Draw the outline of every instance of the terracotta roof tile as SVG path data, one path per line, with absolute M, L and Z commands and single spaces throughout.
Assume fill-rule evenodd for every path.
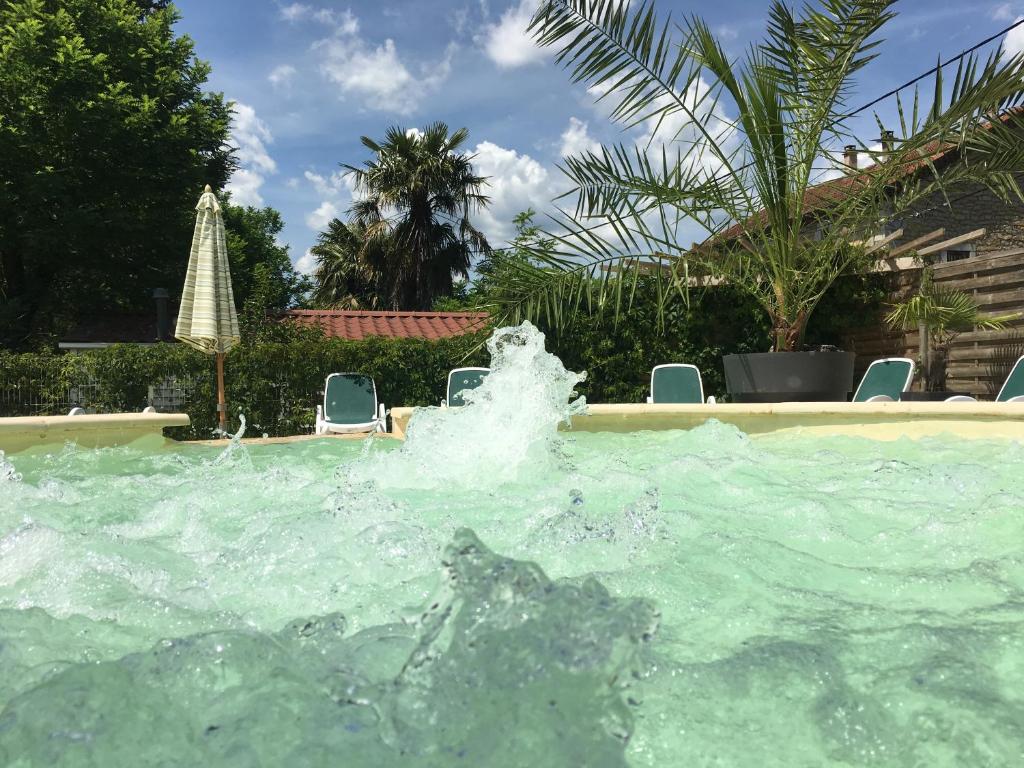
M 484 329 L 489 314 L 481 312 L 433 312 L 387 311 L 319 310 L 287 310 L 283 316 L 285 320 L 309 327 L 319 327 L 328 337 L 357 340 L 370 336 L 377 336 L 393 338 L 419 338 L 433 340 L 455 336 Z

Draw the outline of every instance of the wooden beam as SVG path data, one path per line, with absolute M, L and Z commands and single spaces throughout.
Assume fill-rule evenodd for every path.
M 865 255 L 870 254 L 884 247 L 894 240 L 895 240 L 902 236 L 905 231 L 901 228 L 892 233 L 883 237 L 877 239 L 873 238 L 865 252 Z
M 889 253 L 889 257 L 893 258 L 934 240 L 945 235 L 945 228 L 941 228 L 910 241 L 895 248 Z
M 986 233 L 986 228 L 981 228 L 962 235 L 940 242 L 922 249 L 918 250 L 918 255 L 922 256 L 941 251 L 956 245 L 974 240 L 984 236 Z
M 873 272 L 896 272 L 921 267 L 915 256 L 907 256 L 897 257 L 887 256 L 877 262 L 871 270 Z

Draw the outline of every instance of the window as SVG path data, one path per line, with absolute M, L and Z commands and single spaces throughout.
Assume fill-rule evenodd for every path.
M 939 263 L 944 263 L 958 261 L 968 259 L 975 255 L 975 247 L 970 244 L 966 244 L 942 251 L 939 258 Z

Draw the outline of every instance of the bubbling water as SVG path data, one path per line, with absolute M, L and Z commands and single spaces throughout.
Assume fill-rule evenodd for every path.
M 379 487 L 460 488 L 488 488 L 510 481 L 527 468 L 548 465 L 557 450 L 557 425 L 586 409 L 583 397 L 570 402 L 575 387 L 587 374 L 567 371 L 558 357 L 545 350 L 545 335 L 527 321 L 521 325 L 497 329 L 486 344 L 491 356 L 491 371 L 478 388 L 463 393 L 466 405 L 454 408 L 418 408 L 412 417 L 402 449 L 375 456 L 353 470 L 360 479 L 373 479 Z

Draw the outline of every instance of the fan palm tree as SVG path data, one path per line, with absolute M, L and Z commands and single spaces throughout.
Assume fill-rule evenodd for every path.
M 979 328 L 990 330 L 1005 330 L 1010 322 L 1020 318 L 1019 312 L 995 316 L 981 314 L 979 307 L 973 296 L 963 291 L 936 286 L 930 270 L 925 270 L 917 293 L 906 301 L 892 306 L 886 317 L 887 325 L 898 330 L 918 330 L 920 342 L 920 367 L 927 392 L 945 389 L 946 360 L 950 343 L 958 333 Z
M 328 223 L 327 229 L 318 236 L 318 241 L 310 250 L 316 261 L 314 276 L 315 288 L 311 297 L 315 306 L 326 308 L 354 310 L 376 310 L 390 307 L 390 293 L 384 279 L 387 261 L 381 247 L 367 246 L 365 229 L 355 224 L 335 218 Z
M 393 308 L 429 310 L 436 298 L 451 295 L 455 276 L 467 277 L 474 253 L 490 253 L 490 246 L 482 233 L 471 223 L 471 214 L 488 205 L 488 198 L 482 193 L 487 179 L 474 173 L 471 156 L 461 151 L 469 135 L 465 128 L 450 134 L 448 126 L 438 121 L 420 132 L 391 127 L 381 143 L 362 136 L 362 142 L 374 155 L 361 167 L 343 165 L 355 180 L 355 192 L 360 197 L 351 208 L 352 224 L 362 236 L 362 257 L 368 261 L 371 251 L 384 258 L 380 266 L 382 286 L 386 286 L 387 301 Z
M 1024 87 L 1024 59 L 995 53 L 985 59 L 962 58 L 952 88 L 946 88 L 939 68 L 930 109 L 920 109 L 918 92 L 910 105 L 897 97 L 900 141 L 878 152 L 852 137 L 850 100 L 856 76 L 876 55 L 879 31 L 894 17 L 892 0 L 825 0 L 797 11 L 779 0 L 769 6 L 765 39 L 737 59 L 730 58 L 708 24 L 695 16 L 676 24 L 658 16 L 652 0 L 543 0 L 530 25 L 537 42 L 558 49 L 557 60 L 609 106 L 612 118 L 628 128 L 645 128 L 648 142 L 605 146 L 564 161 L 575 205 L 556 214 L 555 243 L 519 270 L 505 270 L 507 299 L 495 309 L 504 321 L 527 317 L 556 329 L 580 308 L 626 307 L 642 272 L 656 276 L 664 303 L 686 295 L 689 287 L 723 279 L 753 296 L 770 316 L 775 351 L 798 349 L 811 312 L 837 276 L 862 266 L 888 222 L 961 184 L 980 184 L 1004 200 L 1023 199 L 1014 174 L 1024 169 L 1024 149 L 1015 110 Z M 835 148 L 854 143 L 876 162 L 866 169 L 842 169 L 841 189 L 814 186 L 824 163 L 839 171 Z M 702 245 L 689 247 L 677 235 L 682 225 L 700 227 L 707 236 Z

